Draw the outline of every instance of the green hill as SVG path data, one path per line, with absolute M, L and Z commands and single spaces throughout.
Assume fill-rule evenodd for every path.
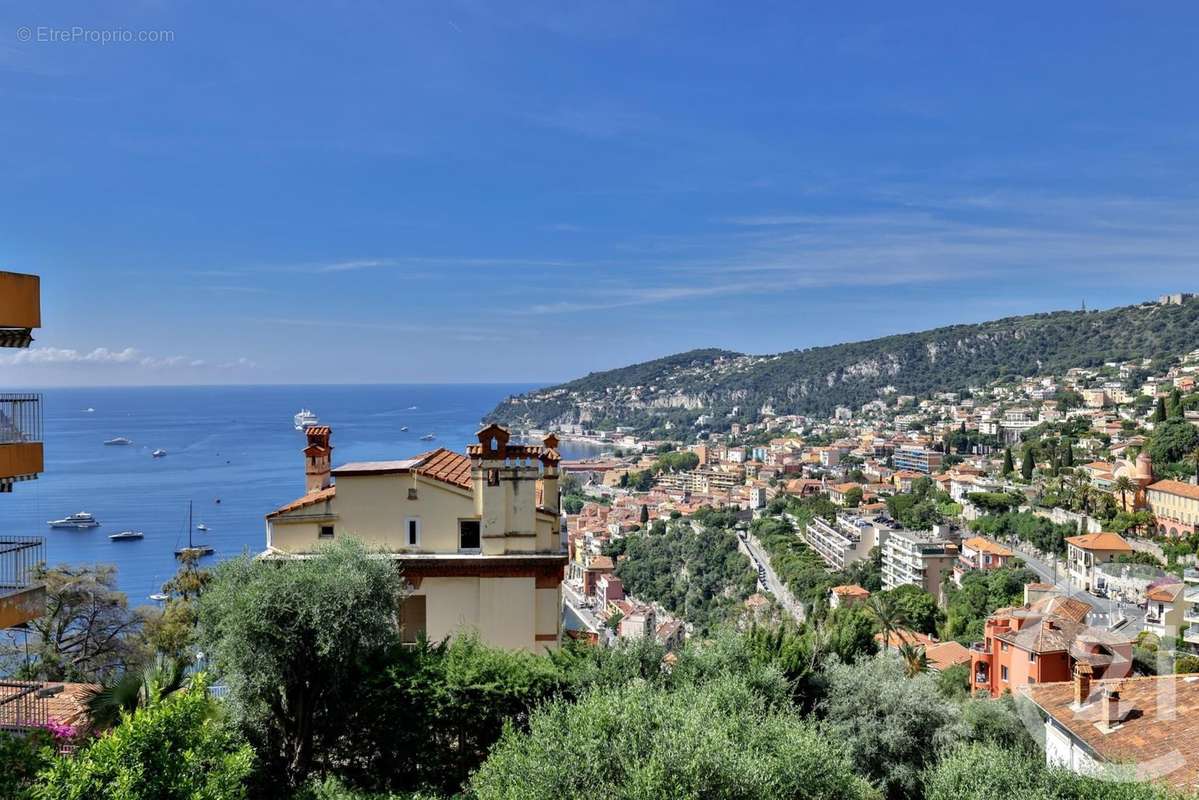
M 674 426 L 690 427 L 702 413 L 714 417 L 718 429 L 729 419 L 754 420 L 767 408 L 777 414 L 830 415 L 839 404 L 855 409 L 888 393 L 921 395 L 936 391 L 959 391 L 1007 377 L 1059 374 L 1073 367 L 1098 367 L 1106 362 L 1150 358 L 1159 366 L 1199 347 L 1199 299 L 1179 305 L 1142 304 L 1099 311 L 1054 312 L 889 336 L 873 340 L 756 356 L 715 349 L 696 350 L 626 367 L 592 374 L 576 380 L 505 399 L 489 418 L 516 427 L 550 428 L 573 422 L 604 430 L 620 425 L 643 430 L 659 428 L 668 420 Z

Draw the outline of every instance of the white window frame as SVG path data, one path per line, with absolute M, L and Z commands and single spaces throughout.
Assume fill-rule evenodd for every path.
M 403 532 L 404 530 L 404 547 L 421 547 L 422 530 L 421 519 L 419 516 L 411 516 L 405 518 Z M 413 523 L 415 523 L 415 534 L 416 532 L 415 542 L 412 541 L 411 532 Z

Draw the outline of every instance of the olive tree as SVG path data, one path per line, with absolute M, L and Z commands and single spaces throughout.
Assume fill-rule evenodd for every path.
M 245 556 L 220 564 L 198 604 L 200 644 L 229 688 L 232 713 L 261 757 L 268 780 L 299 787 L 315 769 L 323 770 L 343 753 L 356 727 L 355 719 L 365 701 L 360 686 L 386 668 L 389 654 L 398 641 L 396 611 L 402 585 L 394 563 L 371 553 L 351 539 L 331 545 L 307 559 L 280 561 L 259 560 Z

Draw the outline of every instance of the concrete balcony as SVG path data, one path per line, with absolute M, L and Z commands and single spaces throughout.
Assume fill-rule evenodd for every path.
M 31 334 L 33 329 L 41 326 L 40 308 L 40 280 L 38 276 L 0 271 L 0 347 L 27 347 L 32 339 Z
M 1191 623 L 1199 623 L 1199 606 L 1188 606 L 1184 611 L 1183 617 L 1186 622 Z
M 1184 569 L 1183 574 L 1183 578 L 1186 583 L 1199 583 L 1199 568 L 1189 567 Z
M 0 537 L 0 629 L 15 627 L 43 615 L 45 611 L 45 587 L 36 581 L 36 570 L 45 560 L 45 541 L 39 537 Z
M 1193 644 L 1199 644 L 1199 625 L 1191 625 L 1183 630 L 1183 637 L 1185 642 Z

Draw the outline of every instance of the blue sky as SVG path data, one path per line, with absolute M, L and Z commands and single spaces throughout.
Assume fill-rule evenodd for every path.
M 1051 309 L 1123 305 L 1170 290 L 1199 290 L 1199 102 L 1199 6 L 1184 3 L 860 4 L 606 2 L 438 3 L 74 3 L 0 4 L 0 268 L 42 274 L 44 325 L 34 349 L 0 355 L 0 381 L 9 385 L 410 381 L 551 381 L 704 345 L 760 353 Z M 77 26 L 85 37 L 110 30 L 171 32 L 167 43 L 47 41 Z

